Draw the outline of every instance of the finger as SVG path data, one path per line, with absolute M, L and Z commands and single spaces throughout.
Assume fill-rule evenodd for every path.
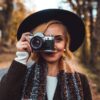
M 22 51 L 24 50 L 24 51 L 27 50 L 28 52 L 32 52 L 31 46 L 30 46 L 30 43 L 28 41 L 19 41 L 16 43 L 17 50 Z M 24 49 L 26 49 L 24 50 Z
M 26 45 L 22 45 L 22 50 L 24 51 L 28 51 L 28 46 Z
M 29 42 L 29 39 L 30 33 L 28 32 L 24 33 L 23 33 L 21 37 L 20 41 L 23 41 L 28 40 Z
M 28 45 L 23 45 L 22 47 L 24 50 L 29 52 L 30 54 L 31 50 Z
M 22 42 L 17 42 L 16 45 L 17 50 L 20 51 L 25 51 L 22 44 L 20 43 Z
M 16 46 L 18 51 L 26 51 L 24 49 L 28 46 L 26 44 L 19 41 L 20 42 L 17 42 Z
M 27 45 L 28 46 L 27 50 L 31 52 L 32 50 L 30 45 L 29 42 L 25 41 L 26 42 L 22 42 L 21 45 Z

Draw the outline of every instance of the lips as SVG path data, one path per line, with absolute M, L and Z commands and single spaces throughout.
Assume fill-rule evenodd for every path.
M 54 55 L 56 53 L 50 52 L 44 54 L 48 55 Z
M 58 52 L 54 52 L 52 53 L 45 53 L 46 56 L 50 57 L 54 57 L 57 53 Z

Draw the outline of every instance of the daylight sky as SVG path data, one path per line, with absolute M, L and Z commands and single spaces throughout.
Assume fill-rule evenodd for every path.
M 37 11 L 44 9 L 53 8 L 58 8 L 59 5 L 61 5 L 61 0 L 24 0 L 25 2 L 25 7 L 26 5 L 27 9 L 32 10 L 33 8 L 34 6 L 36 10 Z M 63 7 L 63 8 L 67 8 L 67 10 L 70 10 L 70 8 L 66 3 Z

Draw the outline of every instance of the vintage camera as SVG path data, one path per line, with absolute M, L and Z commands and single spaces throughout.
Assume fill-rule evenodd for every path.
M 43 33 L 39 32 L 34 35 L 30 35 L 30 45 L 33 51 L 38 52 L 53 52 L 54 50 L 54 36 L 50 35 L 51 36 L 45 36 Z

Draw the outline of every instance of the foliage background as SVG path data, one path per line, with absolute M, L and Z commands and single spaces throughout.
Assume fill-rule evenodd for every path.
M 86 30 L 86 37 L 84 43 L 78 51 L 74 53 L 80 66 L 80 69 L 88 75 L 91 86 L 92 91 L 94 100 L 100 100 L 100 94 L 99 96 L 100 90 L 100 85 L 99 87 L 100 81 L 100 77 L 99 79 L 100 71 L 100 0 L 60 0 L 60 2 L 58 5 L 58 9 L 64 9 L 68 10 L 68 6 L 64 6 L 67 4 L 68 4 L 73 12 L 78 14 L 83 20 L 85 24 Z M 30 14 L 36 12 L 36 9 L 34 5 L 32 8 L 32 10 L 27 9 L 25 5 L 25 0 L 0 0 L 0 56 L 0 68 L 4 68 L 2 67 L 4 66 L 8 67 L 13 59 L 15 57 L 16 47 L 15 49 L 16 39 L 16 35 L 17 29 L 22 20 Z M 6 63 L 9 62 L 11 62 L 10 63 Z

